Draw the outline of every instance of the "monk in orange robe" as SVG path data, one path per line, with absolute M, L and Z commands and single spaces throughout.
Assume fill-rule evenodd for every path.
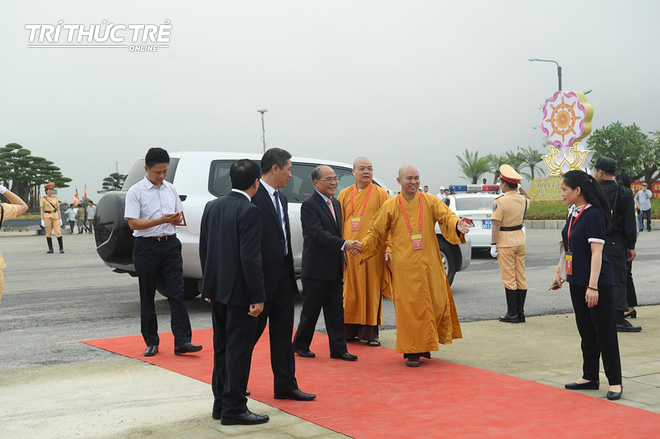
M 378 256 L 372 257 L 360 265 L 361 259 L 359 255 L 347 253 L 346 258 L 347 265 L 344 274 L 343 294 L 345 331 L 347 341 L 364 340 L 371 346 L 380 346 L 378 335 L 378 326 L 382 324 L 382 294 L 389 295 L 384 291 L 388 286 L 384 279 L 386 255 L 392 256 L 387 248 L 381 248 Z M 337 198 L 341 205 L 343 238 L 347 240 L 359 240 L 365 236 L 369 225 L 378 210 L 390 197 L 386 190 L 373 183 L 373 166 L 369 159 L 361 157 L 353 162 L 353 173 L 356 183 L 342 190 Z
M 420 367 L 420 357 L 430 358 L 430 351 L 439 351 L 439 344 L 451 344 L 453 339 L 462 337 L 461 331 L 451 291 L 442 262 L 434 224 L 439 223 L 444 238 L 452 244 L 465 243 L 464 234 L 470 231 L 469 220 L 459 218 L 439 199 L 433 195 L 418 193 L 420 179 L 418 170 L 412 166 L 404 166 L 399 171 L 398 181 L 401 186 L 401 193 L 385 202 L 371 222 L 366 236 L 361 240 L 363 261 L 378 254 L 390 235 L 392 250 L 392 286 L 397 325 L 396 351 L 405 355 L 407 367 Z

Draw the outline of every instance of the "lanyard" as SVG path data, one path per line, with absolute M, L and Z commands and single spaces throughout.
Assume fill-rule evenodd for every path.
M 363 215 L 365 211 L 371 192 L 373 188 L 373 183 L 371 183 L 363 206 L 359 216 L 361 218 Z M 351 214 L 353 214 L 354 210 L 354 197 L 355 187 L 358 185 L 352 187 L 351 194 Z
M 406 224 L 411 235 L 413 234 L 411 226 L 401 199 L 401 195 L 399 194 L 398 198 L 403 214 Z M 422 233 L 422 218 L 423 220 L 422 211 L 422 195 L 418 193 L 419 201 L 419 233 Z
M 573 221 L 573 215 L 571 212 L 571 219 L 570 217 L 569 224 L 567 234 L 567 246 L 570 250 L 570 242 L 571 234 L 572 230 L 582 214 L 588 205 L 589 204 L 585 204 L 580 210 L 578 215 L 575 219 L 575 221 Z

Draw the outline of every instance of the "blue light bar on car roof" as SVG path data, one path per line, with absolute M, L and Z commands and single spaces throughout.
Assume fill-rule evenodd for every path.
M 471 184 L 469 185 L 450 185 L 449 188 L 450 192 L 454 193 L 457 192 L 495 192 L 499 191 L 499 185 L 487 185 Z

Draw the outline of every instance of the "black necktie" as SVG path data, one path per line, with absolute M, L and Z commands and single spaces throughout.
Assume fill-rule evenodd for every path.
M 284 255 L 286 256 L 288 253 L 288 251 L 286 239 L 286 232 L 283 221 L 282 216 L 280 204 L 279 193 L 278 191 L 274 191 L 274 195 L 277 215 L 278 220 L 280 221 L 284 237 Z

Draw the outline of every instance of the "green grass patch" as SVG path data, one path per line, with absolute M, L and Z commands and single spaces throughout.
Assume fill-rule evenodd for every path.
M 533 202 L 527 212 L 525 218 L 529 220 L 550 220 L 565 219 L 567 214 L 568 206 L 564 203 L 560 201 L 539 201 L 537 202 Z M 652 207 L 652 219 L 660 219 L 660 199 L 651 199 Z

